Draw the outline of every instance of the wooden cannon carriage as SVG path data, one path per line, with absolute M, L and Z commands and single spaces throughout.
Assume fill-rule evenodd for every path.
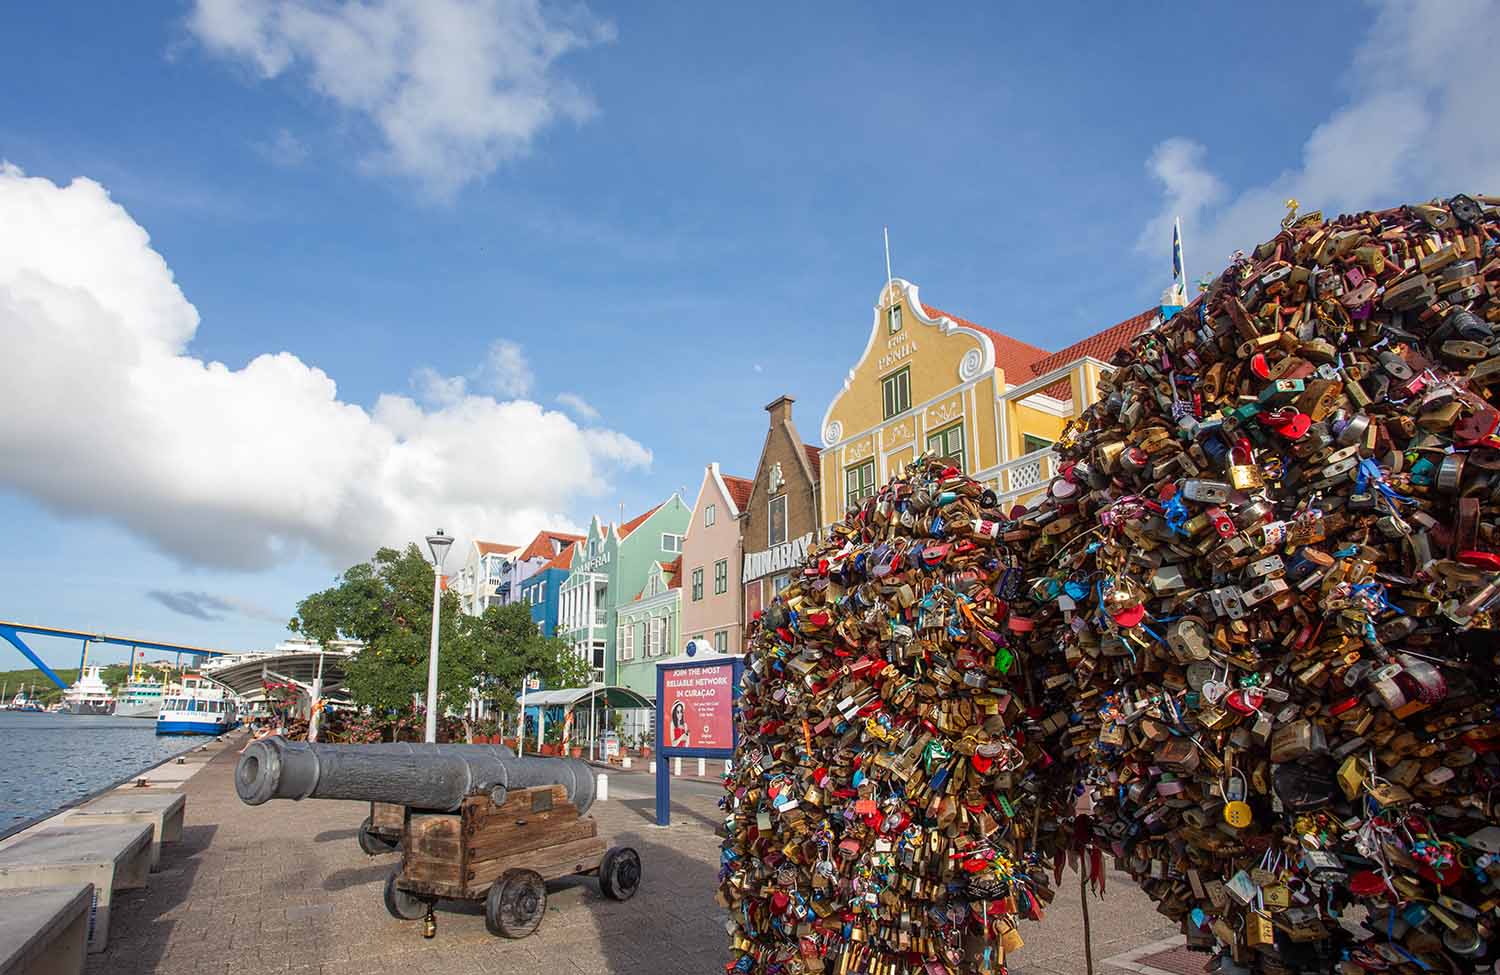
M 596 875 L 602 895 L 623 902 L 634 895 L 641 880 L 641 862 L 634 848 L 618 847 L 607 850 L 592 816 L 580 817 L 561 785 L 514 790 L 498 807 L 486 793 L 466 797 L 458 813 L 436 813 L 405 808 L 401 839 L 402 863 L 385 884 L 385 906 L 394 917 L 405 920 L 427 919 L 436 900 L 484 900 L 486 923 L 492 934 L 522 939 L 536 930 L 546 910 L 546 881 L 577 875 Z
M 583 816 L 594 799 L 594 771 L 584 762 L 551 758 L 518 758 L 507 750 L 485 746 L 413 744 L 334 745 L 287 741 L 274 735 L 247 745 L 236 767 L 235 788 L 242 801 L 255 806 L 273 799 L 325 798 L 371 802 L 371 813 L 359 829 L 360 848 L 373 855 L 401 847 L 402 865 L 385 882 L 384 902 L 391 915 L 404 920 L 425 920 L 427 937 L 436 931 L 432 906 L 439 900 L 485 900 L 487 925 L 493 933 L 512 938 L 526 937 L 538 927 L 547 905 L 546 882 L 574 875 L 595 875 L 604 896 L 623 901 L 633 896 L 642 880 L 638 852 L 625 846 L 606 850 L 593 817 Z

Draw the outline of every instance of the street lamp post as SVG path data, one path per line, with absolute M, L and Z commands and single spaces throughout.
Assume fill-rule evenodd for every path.
M 436 735 L 438 704 L 438 662 L 440 613 L 442 590 L 442 566 L 453 540 L 440 529 L 426 538 L 433 559 L 434 571 L 434 591 L 427 688 L 425 742 L 436 743 Z

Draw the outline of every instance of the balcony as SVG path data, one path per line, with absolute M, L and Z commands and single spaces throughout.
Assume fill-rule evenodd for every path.
M 998 495 L 1002 501 L 1011 501 L 1044 488 L 1056 474 L 1056 453 L 1049 448 L 1031 453 L 1003 464 L 997 469 Z
M 601 610 L 596 610 L 593 615 L 593 626 L 605 626 L 607 622 L 607 611 Z

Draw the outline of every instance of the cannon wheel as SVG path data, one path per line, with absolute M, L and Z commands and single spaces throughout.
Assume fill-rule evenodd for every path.
M 511 939 L 525 938 L 537 929 L 546 910 L 547 894 L 543 878 L 533 870 L 513 869 L 507 871 L 497 880 L 488 893 L 485 912 L 486 924 L 491 933 Z
M 394 917 L 401 920 L 419 920 L 426 916 L 430 901 L 401 889 L 396 885 L 401 873 L 398 869 L 388 877 L 384 889 L 384 903 L 389 913 Z
M 374 856 L 395 851 L 399 846 L 399 841 L 394 841 L 372 832 L 372 817 L 366 817 L 359 829 L 357 841 L 361 850 L 369 856 Z
M 626 901 L 635 895 L 640 883 L 642 870 L 639 855 L 635 849 L 628 847 L 615 847 L 606 852 L 599 868 L 599 880 L 601 892 L 606 896 L 617 901 Z

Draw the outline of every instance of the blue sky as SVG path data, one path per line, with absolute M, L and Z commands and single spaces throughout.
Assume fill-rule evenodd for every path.
M 9 470 L 0 474 L 0 617 L 234 648 L 274 643 L 297 598 L 328 583 L 369 538 L 398 543 L 435 523 L 461 536 L 503 537 L 546 522 L 635 513 L 683 486 L 693 495 L 707 461 L 752 474 L 772 397 L 792 393 L 806 440 L 863 342 L 884 272 L 880 227 L 890 225 L 894 272 L 921 285 L 924 301 L 1052 349 L 1151 306 L 1170 279 L 1170 217 L 1183 217 L 1189 274 L 1204 277 L 1273 230 L 1287 195 L 1335 211 L 1498 187 L 1493 67 L 1457 80 L 1454 65 L 1492 62 L 1497 18 L 1489 5 L 1231 4 L 1037 5 L 625 5 L 621 8 L 374 0 L 357 9 L 321 0 L 206 0 L 175 5 L 24 5 L 0 35 L 0 157 L 12 166 L 13 207 L 34 200 L 39 214 L 16 253 L 46 251 L 55 280 L 143 311 L 121 316 L 177 367 L 218 361 L 226 372 L 166 407 L 120 402 L 144 394 L 101 360 L 76 371 L 66 364 L 103 344 L 107 331 L 54 350 L 57 320 L 23 309 L 0 323 L 36 388 L 0 391 L 0 408 L 21 420 L 0 437 Z M 70 202 L 121 233 L 117 251 L 72 258 L 61 214 Z M 326 429 L 258 403 L 301 403 L 315 368 L 337 383 Z M 171 291 L 129 224 L 142 227 L 181 291 L 180 308 L 140 297 L 131 281 Z M 239 421 L 239 455 L 217 443 L 216 411 L 227 396 Z M 205 594 L 199 619 L 171 609 L 150 592 Z M 222 484 L 192 468 L 195 444 L 209 467 L 248 465 Z M 390 476 L 381 444 L 393 438 L 416 447 Z M 377 433 L 339 425 L 347 407 L 376 418 Z M 78 176 L 98 183 L 123 213 L 71 186 Z M 343 479 L 364 483 L 356 497 L 326 496 Z M 59 644 L 44 655 L 66 663 L 77 649 Z M 523 425 L 539 439 L 506 440 Z

